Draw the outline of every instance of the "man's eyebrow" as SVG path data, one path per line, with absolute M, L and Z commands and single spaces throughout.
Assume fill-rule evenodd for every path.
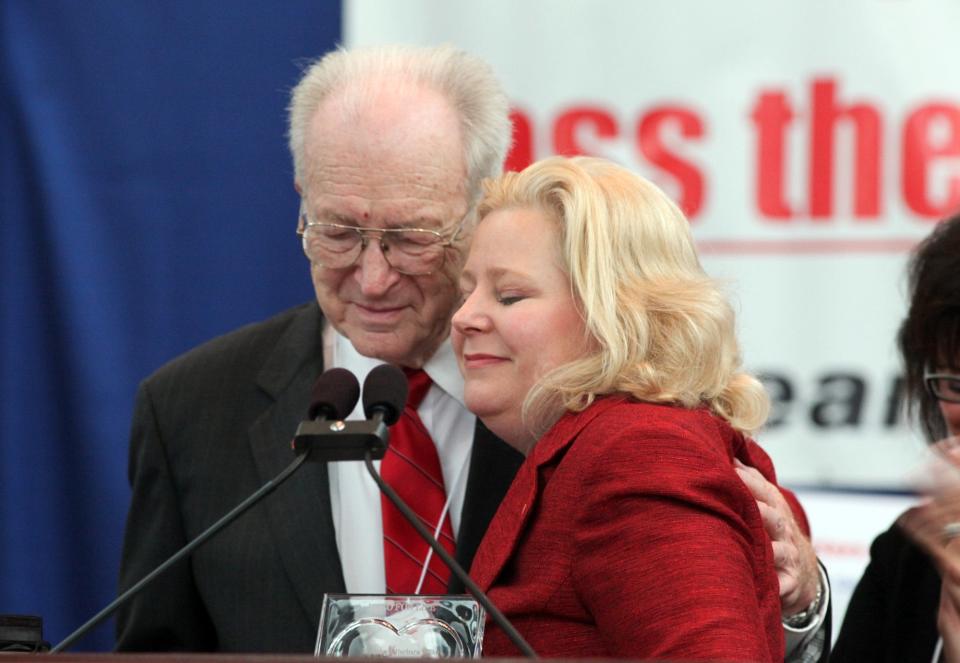
M 322 222 L 332 223 L 349 226 L 357 226 L 356 219 L 350 216 L 332 212 L 323 212 L 318 215 L 318 220 Z
M 445 223 L 435 218 L 421 215 L 408 219 L 388 219 L 383 222 L 383 227 L 390 229 L 402 229 L 425 228 L 431 230 L 441 230 L 442 228 L 434 228 L 430 226 L 441 226 Z M 333 223 L 340 225 L 355 227 L 365 227 L 354 217 L 335 212 L 322 212 L 313 219 L 318 222 Z

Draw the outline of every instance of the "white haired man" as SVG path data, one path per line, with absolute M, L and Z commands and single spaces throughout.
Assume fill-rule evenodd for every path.
M 487 64 L 451 47 L 427 48 L 386 47 L 332 52 L 311 66 L 293 92 L 290 110 L 290 143 L 301 206 L 297 229 L 308 257 L 317 300 L 209 342 L 164 366 L 140 385 L 132 430 L 130 472 L 133 490 L 121 571 L 121 587 L 132 584 L 290 462 L 289 440 L 307 408 L 311 383 L 326 367 L 344 366 L 362 378 L 377 362 L 392 362 L 428 379 L 422 402 L 413 409 L 435 446 L 436 477 L 447 495 L 437 521 L 449 518 L 450 544 L 466 567 L 522 458 L 485 429 L 462 405 L 462 381 L 448 343 L 450 319 L 459 299 L 458 280 L 483 179 L 499 173 L 511 138 L 507 99 Z M 323 593 L 409 592 L 414 588 L 391 579 L 392 539 L 379 495 L 360 464 L 309 464 L 283 486 L 119 612 L 117 649 L 261 652 L 308 652 L 313 650 Z M 431 564 L 427 576 L 444 583 L 448 579 Z M 799 569 L 800 555 L 787 560 Z

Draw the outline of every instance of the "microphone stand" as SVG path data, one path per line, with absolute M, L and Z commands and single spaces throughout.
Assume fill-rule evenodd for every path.
M 365 453 L 364 461 L 369 473 L 380 489 L 412 525 L 423 540 L 427 542 L 433 550 L 447 566 L 464 584 L 473 596 L 480 602 L 496 624 L 502 629 L 513 644 L 527 657 L 533 659 L 540 658 L 522 636 L 476 584 L 459 564 L 435 539 L 405 502 L 400 497 L 382 478 L 373 466 L 371 452 L 369 448 Z
M 69 647 L 108 617 L 129 599 L 140 591 L 157 577 L 188 555 L 229 524 L 265 496 L 275 490 L 299 468 L 307 459 L 309 455 L 309 450 L 305 453 L 298 455 L 292 463 L 273 479 L 269 481 L 186 545 L 162 564 L 120 595 L 103 609 L 48 652 L 55 655 Z

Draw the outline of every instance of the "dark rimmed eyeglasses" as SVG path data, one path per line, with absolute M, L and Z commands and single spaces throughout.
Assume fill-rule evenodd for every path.
M 418 228 L 402 228 L 392 229 L 364 228 L 339 224 L 313 221 L 308 217 L 303 201 L 301 202 L 297 234 L 301 237 L 304 253 L 311 262 L 319 266 L 332 269 L 343 269 L 354 265 L 372 237 L 376 240 L 387 263 L 396 271 L 408 275 L 427 275 L 442 268 L 446 253 L 445 249 L 457 240 L 466 218 L 461 219 L 451 234 L 447 235 L 434 230 Z
M 924 383 L 930 394 L 940 401 L 955 403 L 960 403 L 960 375 L 943 373 L 924 373 Z

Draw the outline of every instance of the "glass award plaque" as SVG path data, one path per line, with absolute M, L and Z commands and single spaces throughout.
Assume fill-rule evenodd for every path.
M 480 658 L 485 614 L 479 603 L 468 595 L 449 596 L 324 594 L 315 655 L 341 657 L 454 658 Z

